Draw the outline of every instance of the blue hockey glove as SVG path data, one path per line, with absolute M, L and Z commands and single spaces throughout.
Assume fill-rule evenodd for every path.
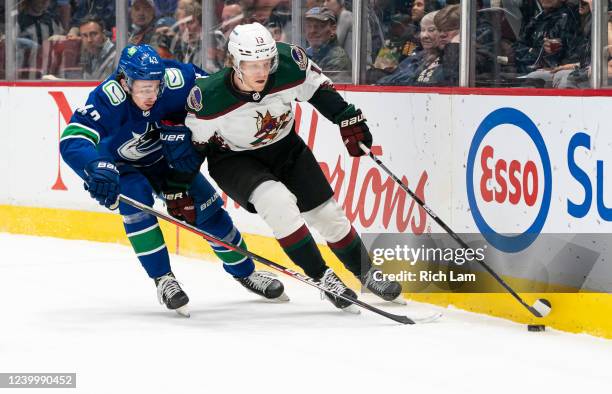
M 98 201 L 102 205 L 112 210 L 116 209 L 119 204 L 118 198 L 120 193 L 119 172 L 115 164 L 108 158 L 101 158 L 89 162 L 85 168 L 86 177 L 84 187 L 90 193 L 91 197 Z
M 185 126 L 171 126 L 163 125 L 159 135 L 162 142 L 162 151 L 170 167 L 182 173 L 192 173 L 199 172 L 201 166 L 205 158 L 194 148 L 191 139 L 192 135 L 190 129 Z

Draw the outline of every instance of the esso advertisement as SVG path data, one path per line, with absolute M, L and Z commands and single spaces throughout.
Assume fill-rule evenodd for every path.
M 478 230 L 495 248 L 508 253 L 519 252 L 529 247 L 543 230 L 549 233 L 609 232 L 612 222 L 612 202 L 610 184 L 606 179 L 606 164 L 612 157 L 612 138 L 608 134 L 594 133 L 587 129 L 600 127 L 575 123 L 567 125 L 549 118 L 553 112 L 535 111 L 528 114 L 516 108 L 505 107 L 493 110 L 478 124 L 470 142 L 466 167 L 466 191 L 471 215 Z
M 550 206 L 552 183 L 550 157 L 540 131 L 530 118 L 518 110 L 511 108 L 501 108 L 491 113 L 482 121 L 473 138 L 468 155 L 466 175 L 468 199 L 473 218 L 479 230 L 492 245 L 505 252 L 516 252 L 524 249 L 530 245 L 543 228 Z

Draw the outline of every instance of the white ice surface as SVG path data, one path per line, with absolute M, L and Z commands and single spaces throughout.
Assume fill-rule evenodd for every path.
M 472 393 L 611 393 L 612 380 L 612 341 L 550 330 L 543 333 L 528 332 L 525 326 L 485 316 L 410 302 L 407 306 L 384 304 L 366 296 L 362 297 L 395 313 L 421 316 L 433 310 L 441 310 L 446 314 L 438 323 L 416 326 L 402 326 L 365 311 L 360 315 L 343 314 L 321 299 L 317 291 L 288 277 L 282 277 L 292 302 L 284 304 L 269 303 L 247 292 L 225 274 L 220 264 L 173 256 L 173 269 L 191 298 L 191 319 L 182 318 L 157 304 L 155 288 L 128 247 L 88 242 L 0 234 L 0 297 L 2 305 L 0 331 L 0 372 L 77 372 L 77 389 L 52 389 L 52 393 L 303 393 Z M 41 393 L 39 389 L 0 390 L 0 392 Z

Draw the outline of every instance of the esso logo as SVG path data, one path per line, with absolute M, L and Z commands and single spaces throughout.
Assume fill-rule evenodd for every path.
M 550 206 L 552 179 L 550 160 L 544 141 L 537 127 L 529 117 L 522 112 L 513 108 L 501 108 L 490 113 L 479 126 L 472 140 L 467 160 L 466 179 L 468 201 L 475 222 L 479 230 L 491 245 L 502 251 L 510 253 L 518 252 L 528 247 L 537 237 L 544 226 Z
M 480 165 L 482 169 L 482 174 L 480 178 L 480 191 L 483 201 L 488 202 L 496 202 L 503 205 L 506 201 L 513 205 L 519 205 L 521 202 L 530 207 L 535 205 L 538 197 L 539 180 L 538 173 L 538 169 L 534 161 L 528 159 L 523 163 L 518 160 L 513 160 L 509 161 L 495 156 L 495 150 L 493 146 L 489 145 L 485 145 L 480 152 Z M 491 186 L 494 182 L 497 186 L 495 189 Z

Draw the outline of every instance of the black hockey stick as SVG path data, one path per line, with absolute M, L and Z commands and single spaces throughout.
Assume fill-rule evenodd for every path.
M 428 317 L 420 318 L 410 318 L 406 316 L 389 313 L 359 300 L 346 296 L 335 291 L 331 291 L 324 288 L 318 281 L 283 266 L 238 246 L 224 241 L 189 224 L 176 219 L 171 216 L 153 209 L 148 206 L 126 196 L 120 195 L 119 200 L 142 211 L 167 221 L 198 235 L 209 241 L 216 243 L 241 254 L 249 257 L 280 272 L 312 286 L 322 291 L 325 291 L 333 294 L 360 307 L 400 323 L 405 324 L 426 323 L 437 319 L 438 314 Z
M 385 166 L 378 157 L 373 154 L 370 149 L 360 142 L 358 146 L 381 168 L 415 201 L 428 213 L 430 217 L 452 237 L 461 247 L 465 249 L 469 248 L 468 244 L 464 241 L 426 205 L 424 201 L 420 198 L 410 189 Z M 475 260 L 522 305 L 536 317 L 544 317 L 550 313 L 551 309 L 551 303 L 546 299 L 537 299 L 533 306 L 529 305 L 487 264 L 481 260 Z

